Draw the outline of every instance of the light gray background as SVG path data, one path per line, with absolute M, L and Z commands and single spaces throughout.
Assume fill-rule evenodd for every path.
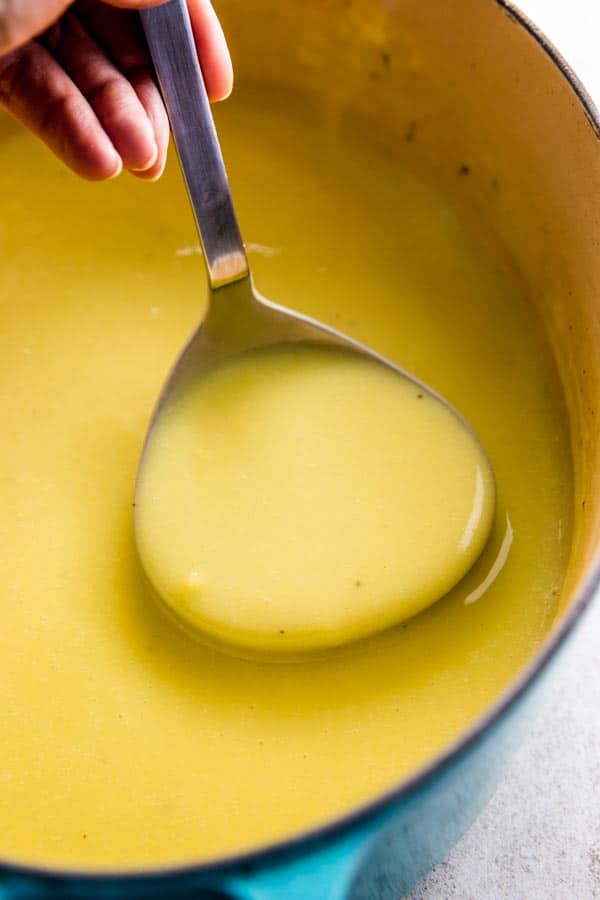
M 409 895 L 410 900 L 592 900 L 600 897 L 600 596 L 566 652 L 552 691 L 526 742 L 513 761 L 510 772 L 477 822 L 448 856 Z M 600 108 L 600 0 L 521 0 L 519 5 L 547 34 L 583 81 Z

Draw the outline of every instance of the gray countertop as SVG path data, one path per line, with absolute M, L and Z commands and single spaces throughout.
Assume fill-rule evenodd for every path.
M 410 900 L 592 900 L 600 897 L 600 596 L 586 617 L 567 650 L 551 691 L 526 741 L 513 760 L 510 771 L 487 808 L 446 859 L 431 872 L 409 895 Z M 600 108 L 600 0 L 521 0 L 519 5 L 540 26 L 568 60 Z
M 445 860 L 425 878 L 409 896 L 411 900 L 587 900 L 600 897 L 600 601 L 599 597 L 576 633 L 561 662 L 561 668 L 552 682 L 552 694 L 546 700 L 525 743 L 514 758 L 509 773 L 478 820 Z

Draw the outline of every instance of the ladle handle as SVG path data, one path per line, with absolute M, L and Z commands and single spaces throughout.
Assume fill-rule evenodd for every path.
M 205 256 L 210 284 L 214 288 L 239 280 L 248 274 L 248 264 L 233 205 L 226 173 L 195 44 L 190 18 L 185 0 L 171 0 L 164 5 L 140 10 L 141 20 L 169 118 L 172 132 L 194 212 Z

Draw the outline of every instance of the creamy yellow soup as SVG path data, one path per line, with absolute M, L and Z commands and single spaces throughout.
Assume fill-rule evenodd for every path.
M 307 345 L 283 345 L 240 354 L 181 387 L 161 413 L 153 428 L 139 476 L 135 511 L 137 543 L 144 569 L 168 611 L 198 636 L 247 655 L 300 654 L 349 642 L 403 621 L 447 593 L 471 567 L 488 537 L 494 508 L 494 478 L 481 443 L 457 413 L 420 384 L 375 361 L 352 352 Z
M 149 415 L 169 367 L 202 311 L 204 276 L 185 194 L 175 166 L 156 187 L 125 179 L 104 186 L 79 183 L 27 137 L 2 124 L 0 180 L 0 426 L 2 433 L 0 492 L 0 704 L 0 857 L 42 864 L 99 868 L 150 866 L 218 857 L 276 840 L 324 822 L 397 782 L 450 742 L 498 695 L 538 646 L 552 622 L 570 543 L 571 473 L 567 426 L 560 387 L 542 328 L 511 269 L 427 186 L 373 149 L 295 119 L 292 112 L 268 112 L 239 97 L 218 112 L 226 156 L 260 292 L 341 328 L 390 357 L 447 396 L 469 419 L 488 451 L 497 478 L 498 502 L 491 539 L 472 571 L 446 597 L 400 626 L 323 659 L 291 665 L 248 662 L 204 648 L 170 623 L 149 595 L 136 557 L 131 513 L 135 475 Z

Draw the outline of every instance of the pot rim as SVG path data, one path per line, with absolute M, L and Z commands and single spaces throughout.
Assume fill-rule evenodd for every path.
M 518 702 L 541 675 L 583 617 L 600 586 L 600 551 L 599 547 L 584 583 L 556 631 L 547 638 L 539 651 L 492 706 L 445 749 L 412 775 L 370 800 L 353 807 L 350 812 L 331 819 L 324 823 L 281 840 L 233 855 L 219 858 L 213 861 L 194 862 L 151 868 L 103 870 L 68 869 L 30 865 L 0 859 L 0 879 L 4 875 L 41 880 L 60 880 L 64 883 L 84 882 L 101 885 L 113 882 L 130 883 L 157 880 L 174 880 L 206 875 L 217 875 L 244 866 L 265 864 L 301 848 L 307 849 L 365 822 L 379 813 L 407 798 L 441 774 L 474 745 Z M 532 38 L 550 59 L 576 96 L 596 136 L 600 139 L 600 112 L 581 81 L 551 41 L 511 0 L 490 0 Z

